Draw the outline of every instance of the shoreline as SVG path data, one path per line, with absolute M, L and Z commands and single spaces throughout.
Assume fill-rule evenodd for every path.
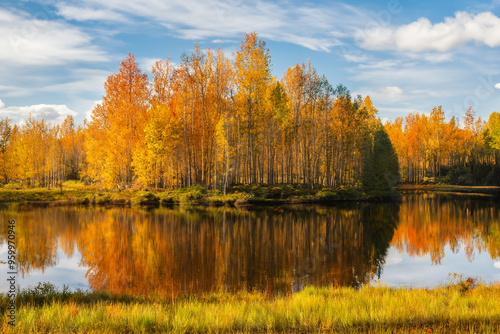
M 173 190 L 164 189 L 156 191 L 126 189 L 118 192 L 98 189 L 94 187 L 84 185 L 80 182 L 69 181 L 64 183 L 62 188 L 53 189 L 41 188 L 12 189 L 0 188 L 0 203 L 18 203 L 35 207 L 70 206 L 79 205 L 90 206 L 147 206 L 176 205 L 228 206 L 232 207 L 259 206 L 270 206 L 296 204 L 331 204 L 339 202 L 388 201 L 398 200 L 399 194 L 396 190 L 371 194 L 366 194 L 360 188 L 352 187 L 326 188 L 326 187 L 311 189 L 303 185 L 275 185 L 271 186 L 255 185 L 239 185 L 231 187 L 225 195 L 217 190 L 206 189 L 201 186 L 195 186 Z
M 164 205 L 181 205 L 224 206 L 237 207 L 306 204 L 332 205 L 337 203 L 360 202 L 400 202 L 402 194 L 418 192 L 455 193 L 474 195 L 500 196 L 500 187 L 488 186 L 429 185 L 422 185 L 402 184 L 392 191 L 373 194 L 367 194 L 358 188 L 351 187 L 308 189 L 303 186 L 282 185 L 278 186 L 265 186 L 255 185 L 235 186 L 225 196 L 217 191 L 207 190 L 200 186 L 163 191 L 125 190 L 119 192 L 102 190 L 80 185 L 76 187 L 70 185 L 61 189 L 36 188 L 18 189 L 10 189 L 0 188 L 0 203 L 17 203 L 34 207 L 77 206 L 119 206 L 126 207 L 139 206 L 152 207 Z
M 470 194 L 491 194 L 496 195 L 500 194 L 500 187 L 496 186 L 472 186 L 450 185 L 422 185 L 406 184 L 402 184 L 398 186 L 398 191 L 422 191 L 445 192 L 467 193 Z

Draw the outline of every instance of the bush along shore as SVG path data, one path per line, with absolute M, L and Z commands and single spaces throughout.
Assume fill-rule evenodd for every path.
M 206 189 L 200 185 L 172 190 L 137 190 L 127 189 L 119 191 L 102 190 L 92 186 L 86 186 L 82 182 L 72 181 L 67 181 L 57 188 L 18 188 L 7 186 L 0 189 L 0 202 L 23 203 L 36 206 L 83 205 L 120 205 L 124 206 L 139 205 L 153 206 L 175 204 L 229 205 L 233 206 L 287 204 L 312 203 L 327 203 L 339 201 L 396 200 L 399 194 L 396 189 L 382 192 L 364 192 L 360 186 L 331 188 L 324 187 L 312 189 L 305 185 L 277 185 L 273 186 L 255 185 L 237 185 L 229 188 L 225 194 L 218 190 Z
M 20 292 L 16 297 L 15 326 L 8 325 L 10 300 L 3 294 L 0 300 L 2 319 L 0 329 L 2 333 L 218 333 L 234 332 L 245 333 L 265 332 L 272 333 L 285 332 L 402 333 L 500 333 L 500 285 L 482 285 L 470 278 L 460 278 L 453 283 L 432 289 L 409 289 L 367 286 L 359 288 L 335 287 L 307 287 L 299 293 L 270 297 L 258 292 L 241 292 L 234 294 L 216 292 L 202 296 L 167 298 L 156 296 L 139 297 L 127 296 L 114 296 L 104 292 L 60 290 L 47 283 Z

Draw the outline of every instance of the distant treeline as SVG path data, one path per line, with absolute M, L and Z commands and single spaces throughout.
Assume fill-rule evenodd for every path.
M 325 76 L 319 76 L 309 61 L 289 68 L 279 80 L 271 75 L 271 58 L 265 44 L 254 33 L 246 35 L 232 62 L 222 50 L 202 50 L 198 46 L 189 54 L 182 54 L 180 64 L 175 64 L 168 59 L 159 61 L 153 66 L 150 80 L 138 67 L 132 54 L 122 61 L 118 73 L 108 77 L 102 103 L 93 108 L 90 120 L 77 127 L 70 115 L 60 126 L 29 117 L 21 126 L 11 125 L 8 119 L 0 120 L 0 183 L 21 183 L 25 186 L 55 186 L 65 179 L 80 179 L 109 188 L 121 189 L 125 187 L 174 188 L 198 184 L 223 190 L 230 184 L 301 184 L 332 187 L 363 184 L 368 190 L 389 189 L 399 181 L 398 159 L 404 181 L 421 182 L 426 177 L 453 176 L 458 172 L 460 181 L 483 182 L 487 178 L 494 179 L 498 157 L 500 124 L 498 113 L 493 113 L 487 125 L 475 120 L 471 109 L 465 116 L 465 126 L 460 128 L 456 118 L 445 124 L 442 109 L 435 108 L 429 116 L 413 114 L 383 126 L 369 97 L 353 97 L 343 84 L 332 88 Z
M 474 111 L 470 107 L 462 120 L 453 117 L 446 123 L 445 114 L 441 107 L 432 108 L 429 117 L 424 114 L 411 113 L 404 118 L 398 118 L 392 122 L 385 123 L 385 128 L 397 153 L 403 181 L 410 183 L 420 183 L 430 178 L 447 183 L 465 185 L 500 185 L 500 113 L 494 112 L 490 115 L 487 122 L 475 117 Z

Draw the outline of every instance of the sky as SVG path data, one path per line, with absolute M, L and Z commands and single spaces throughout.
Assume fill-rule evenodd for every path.
M 246 33 L 255 32 L 266 42 L 271 54 L 273 75 L 280 78 L 287 68 L 310 60 L 320 75 L 325 75 L 333 86 L 342 83 L 355 95 L 370 96 L 382 120 L 391 120 L 414 111 L 428 114 L 433 107 L 441 105 L 447 117 L 462 117 L 468 107 L 472 106 L 477 116 L 487 119 L 500 103 L 500 0 L 489 1 L 397 0 L 375 1 L 324 1 L 162 0 L 83 0 L 77 1 L 41 0 L 0 0 L 0 118 L 8 117 L 17 124 L 30 115 L 58 124 L 70 113 L 79 124 L 89 117 L 94 105 L 103 99 L 105 78 L 119 70 L 119 63 L 131 52 L 144 72 L 149 74 L 155 60 L 169 58 L 178 63 L 183 52 L 189 53 L 197 43 L 204 49 L 222 47 L 230 57 L 238 48 Z

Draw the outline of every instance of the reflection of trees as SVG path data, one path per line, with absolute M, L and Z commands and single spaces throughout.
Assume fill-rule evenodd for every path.
M 306 210 L 255 211 L 249 212 L 221 209 L 206 209 L 199 211 L 160 210 L 145 214 L 114 209 L 95 216 L 82 227 L 79 246 L 82 256 L 82 263 L 90 267 L 88 275 L 91 288 L 104 289 L 117 293 L 177 295 L 207 292 L 216 289 L 236 290 L 242 288 L 284 292 L 299 288 L 304 284 L 323 284 L 356 285 L 367 281 L 378 269 L 392 237 L 394 221 L 386 222 L 397 216 L 397 206 L 367 206 L 360 210 L 356 208 L 310 208 Z M 362 223 L 362 219 L 369 217 L 371 222 Z
M 400 250 L 415 256 L 430 254 L 435 263 L 439 263 L 444 255 L 444 248 L 448 243 L 454 251 L 463 246 L 468 257 L 472 258 L 475 251 L 487 250 L 493 259 L 500 258 L 500 211 L 497 203 L 468 197 L 450 197 L 429 194 L 405 196 L 401 204 L 380 203 L 329 207 L 294 207 L 247 211 L 225 208 L 164 208 L 151 211 L 139 211 L 123 208 L 34 208 L 22 210 L 0 211 L 0 243 L 6 243 L 8 219 L 16 219 L 16 235 L 18 271 L 24 275 L 34 270 L 43 270 L 57 263 L 57 246 L 70 257 L 76 248 L 82 255 L 81 264 L 90 267 L 87 275 L 91 288 L 105 289 L 115 293 L 179 295 L 211 291 L 215 289 L 235 290 L 243 288 L 274 292 L 298 291 L 304 284 L 325 285 L 358 285 L 379 274 L 390 242 Z
M 74 247 L 70 247 L 78 234 L 78 218 L 80 215 L 79 209 L 75 208 L 56 208 L 45 209 L 39 208 L 23 208 L 19 210 L 10 208 L 0 210 L 0 218 L 3 223 L 0 227 L 0 244 L 5 243 L 7 234 L 8 222 L 11 218 L 16 220 L 15 230 L 16 234 L 16 250 L 17 254 L 16 258 L 18 271 L 23 277 L 27 274 L 34 270 L 41 270 L 42 272 L 47 268 L 56 265 L 57 259 L 57 250 L 59 240 L 63 250 L 67 255 L 72 255 Z
M 382 267 L 385 263 L 385 259 L 389 245 L 394 235 L 394 231 L 398 223 L 399 213 L 399 204 L 391 203 L 381 203 L 374 205 L 366 206 L 363 212 L 363 219 L 364 225 L 367 230 L 366 236 L 370 239 L 368 243 L 372 245 L 371 262 L 377 276 L 380 277 Z
M 462 244 L 467 257 L 472 262 L 475 250 L 479 252 L 487 250 L 492 258 L 500 258 L 500 211 L 498 205 L 486 198 L 481 200 L 476 197 L 463 196 L 459 197 L 434 194 L 424 194 L 422 195 L 411 195 L 405 196 L 401 205 L 399 222 L 392 244 L 401 252 L 405 251 L 412 256 L 421 256 L 429 254 L 434 263 L 441 263 L 446 245 L 450 245 L 452 251 L 457 252 Z
M 206 292 L 216 289 L 235 290 L 247 288 L 270 292 L 299 290 L 305 284 L 328 285 L 357 285 L 367 281 L 379 270 L 392 235 L 394 220 L 397 215 L 397 205 L 370 205 L 337 207 L 279 208 L 247 211 L 225 208 L 184 208 L 137 211 L 123 208 L 103 209 L 81 208 L 34 208 L 17 214 L 19 265 L 21 272 L 26 273 L 36 269 L 43 269 L 56 264 L 58 242 L 65 255 L 72 256 L 76 246 L 82 256 L 81 264 L 89 267 L 87 277 L 92 288 L 109 290 L 114 293 L 178 295 Z

